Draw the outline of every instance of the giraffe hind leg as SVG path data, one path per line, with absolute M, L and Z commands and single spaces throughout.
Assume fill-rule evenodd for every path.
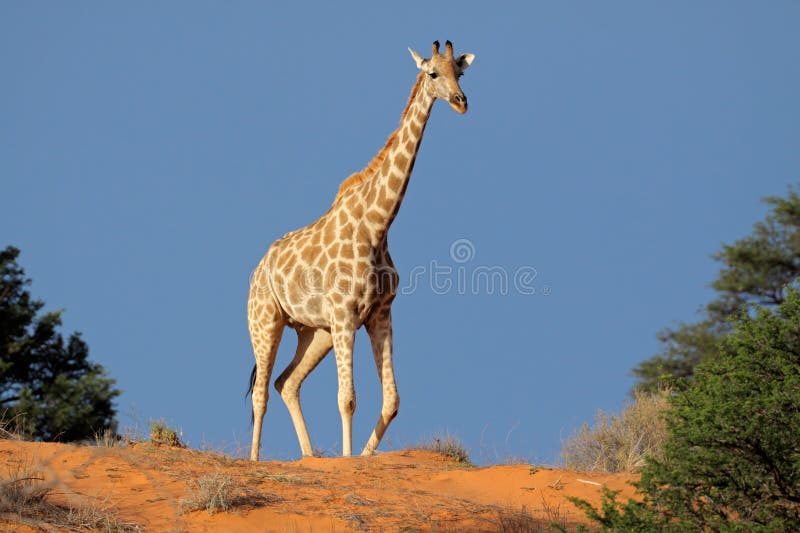
M 362 452 L 364 456 L 372 455 L 379 445 L 389 425 L 397 415 L 399 407 L 399 400 L 392 359 L 392 325 L 390 308 L 374 312 L 366 324 L 367 331 L 370 337 L 379 378 L 382 386 L 383 403 L 380 415 L 373 431 Z
M 297 331 L 298 343 L 296 353 L 292 361 L 275 382 L 275 387 L 281 396 L 289 411 L 295 428 L 303 457 L 313 455 L 313 450 L 299 400 L 299 393 L 302 383 L 331 350 L 333 343 L 330 333 L 323 329 L 303 327 Z
M 256 293 L 251 293 L 248 309 L 248 318 L 250 334 L 255 357 L 255 367 L 250 378 L 250 387 L 252 403 L 253 433 L 251 452 L 251 460 L 258 460 L 260 448 L 263 419 L 266 411 L 269 395 L 268 386 L 285 323 L 282 312 L 271 297 L 265 297 Z

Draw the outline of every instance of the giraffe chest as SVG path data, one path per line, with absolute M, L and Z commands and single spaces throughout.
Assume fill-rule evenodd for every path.
M 398 275 L 389 255 L 385 242 L 376 247 L 356 238 L 338 240 L 325 246 L 315 243 L 313 235 L 308 242 L 300 246 L 278 240 L 268 254 L 267 261 L 272 280 L 273 292 L 291 322 L 317 327 L 330 327 L 333 320 L 346 320 L 359 326 L 364 322 L 375 305 L 391 301 L 396 293 L 398 282 Z M 300 234 L 300 242 L 305 241 Z

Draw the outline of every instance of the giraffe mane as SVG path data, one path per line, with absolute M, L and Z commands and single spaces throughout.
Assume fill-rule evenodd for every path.
M 337 200 L 348 190 L 364 182 L 373 176 L 375 172 L 383 163 L 389 152 L 395 145 L 401 129 L 397 128 L 389 137 L 383 147 L 368 164 L 365 168 L 352 174 L 341 183 L 335 200 Z M 408 101 L 401 116 L 401 125 L 408 113 L 412 103 L 421 87 L 424 77 L 424 73 L 420 73 L 414 86 L 411 91 Z

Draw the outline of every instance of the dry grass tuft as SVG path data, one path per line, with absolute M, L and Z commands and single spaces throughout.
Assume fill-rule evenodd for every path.
M 348 524 L 352 529 L 362 531 L 369 531 L 368 525 L 365 519 L 361 515 L 354 513 L 340 512 L 334 515 L 339 518 L 348 522 Z
M 9 465 L 6 477 L 0 480 L 0 515 L 7 519 L 36 529 L 45 530 L 63 529 L 72 530 L 87 530 L 109 532 L 121 532 L 142 531 L 141 527 L 135 524 L 120 521 L 113 511 L 100 505 L 92 504 L 78 506 L 55 503 L 50 500 L 52 485 L 45 482 L 45 477 L 42 471 L 25 462 L 21 461 Z
M 467 449 L 458 437 L 447 433 L 442 436 L 435 436 L 429 439 L 421 441 L 411 448 L 413 449 L 427 451 L 441 454 L 453 460 L 454 462 L 465 465 L 472 465 Z
M 568 523 L 568 515 L 567 511 L 563 509 L 561 503 L 548 503 L 542 495 L 541 501 L 542 501 L 542 512 L 549 525 L 559 531 L 566 531 Z
M 122 446 L 123 441 L 122 437 L 112 430 L 108 428 L 101 433 L 95 433 L 94 438 L 94 444 L 98 447 L 113 448 Z
M 537 509 L 532 513 L 524 506 L 519 510 L 508 508 L 498 508 L 497 513 L 497 530 L 503 533 L 539 533 L 556 531 L 565 532 L 569 530 L 568 519 L 568 514 L 562 507 L 560 503 L 548 503 L 542 496 L 542 509 Z
M 534 518 L 528 511 L 524 505 L 520 510 L 505 508 L 498 509 L 497 522 L 497 531 L 504 533 L 541 533 L 553 531 L 553 528 L 547 526 L 547 522 L 541 519 Z
M 667 433 L 664 416 L 669 405 L 668 398 L 672 391 L 662 390 L 656 393 L 636 392 L 633 401 L 627 403 L 619 415 L 598 411 L 593 426 L 585 424 L 563 444 L 561 454 L 566 468 L 575 470 L 603 472 L 633 472 L 643 467 L 647 456 L 660 457 Z
M 308 475 L 300 474 L 276 473 L 274 474 L 259 473 L 255 474 L 252 474 L 263 479 L 281 483 L 283 483 L 301 486 L 302 485 L 319 485 L 322 483 L 318 480 L 308 479 Z
M 21 429 L 24 425 L 23 414 L 18 414 L 12 417 L 8 417 L 8 408 L 0 415 L 0 439 L 5 440 L 26 440 L 26 436 L 22 433 Z
M 201 444 L 199 452 L 202 452 L 204 458 L 209 459 L 216 464 L 228 467 L 234 465 L 241 460 L 249 457 L 249 450 L 237 441 L 233 446 L 227 446 L 223 444 L 215 444 L 208 442 Z
M 33 469 L 30 465 L 21 462 L 9 465 L 6 478 L 1 481 L 0 490 L 0 509 L 4 512 L 17 512 L 27 509 L 33 509 L 43 503 L 51 490 L 43 483 L 45 479 L 43 473 Z
M 349 493 L 344 498 L 344 502 L 352 505 L 365 506 L 374 506 L 379 502 L 366 498 L 360 496 L 355 493 Z
M 218 471 L 187 482 L 189 486 L 189 496 L 180 501 L 180 507 L 183 512 L 205 510 L 212 515 L 217 512 L 226 512 L 233 509 L 244 508 L 254 508 L 283 500 L 275 494 L 258 492 L 248 488 L 231 476 Z
M 150 433 L 150 438 L 152 443 L 158 445 L 163 445 L 173 447 L 184 448 L 185 444 L 180 439 L 178 432 L 172 428 L 168 427 L 165 421 L 161 420 L 151 422 Z

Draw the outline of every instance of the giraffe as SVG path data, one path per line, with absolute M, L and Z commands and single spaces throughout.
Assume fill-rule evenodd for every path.
M 341 185 L 330 209 L 314 223 L 285 235 L 273 243 L 252 274 L 248 302 L 248 324 L 255 357 L 255 366 L 250 377 L 253 411 L 252 461 L 258 461 L 263 420 L 269 395 L 268 387 L 282 333 L 287 326 L 296 330 L 298 342 L 293 360 L 275 381 L 275 387 L 289 410 L 303 456 L 311 456 L 313 451 L 299 399 L 301 383 L 333 348 L 336 360 L 338 380 L 338 405 L 342 422 L 342 449 L 344 457 L 352 454 L 352 416 L 357 406 L 352 371 L 355 332 L 363 325 L 368 333 L 382 388 L 383 403 L 377 423 L 361 454 L 372 455 L 399 409 L 399 398 L 393 369 L 391 304 L 396 294 L 399 278 L 388 251 L 387 234 L 403 199 L 432 106 L 436 99 L 445 100 L 459 114 L 467 112 L 467 99 L 457 81 L 474 60 L 474 54 L 454 56 L 452 43 L 448 41 L 442 54 L 437 40 L 433 45 L 431 58 L 425 59 L 410 48 L 411 55 L 420 71 L 402 115 L 400 125 L 391 135 L 385 145 L 363 170 L 348 177 Z

